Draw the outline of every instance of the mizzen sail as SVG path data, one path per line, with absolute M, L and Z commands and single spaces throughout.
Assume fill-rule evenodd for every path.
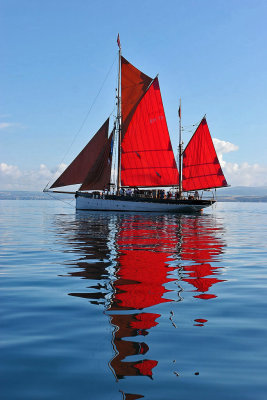
M 85 180 L 93 167 L 95 169 L 95 165 L 100 155 L 103 151 L 103 148 L 108 144 L 108 140 L 109 118 L 107 120 L 89 142 L 79 154 L 59 177 L 53 184 L 51 188 L 61 187 L 64 186 L 78 184 L 82 184 Z
M 189 191 L 221 187 L 227 186 L 227 183 L 223 173 L 214 147 L 207 123 L 205 118 L 203 118 L 183 153 L 183 191 Z

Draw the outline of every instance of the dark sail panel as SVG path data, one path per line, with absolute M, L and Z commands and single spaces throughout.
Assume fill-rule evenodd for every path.
M 102 151 L 108 140 L 109 118 L 107 120 L 93 137 L 90 141 L 79 154 L 59 177 L 54 183 L 51 187 L 52 188 L 60 187 L 70 185 L 79 184 L 83 183 L 88 174 L 91 169 L 95 164 L 99 156 Z
M 100 190 L 109 189 L 110 183 L 111 170 L 112 160 L 112 154 L 113 140 L 114 130 L 108 140 L 106 144 L 100 153 L 95 163 L 90 170 L 79 190 Z
M 227 183 L 223 173 L 214 147 L 207 123 L 205 118 L 203 118 L 197 129 L 188 144 L 183 154 L 183 191 L 189 191 L 221 187 L 227 186 Z
M 178 185 L 179 180 L 179 176 L 170 139 L 164 110 L 159 87 L 158 79 L 156 78 L 138 104 L 134 113 L 122 142 L 121 151 L 121 182 L 122 186 L 133 186 L 144 187 L 161 186 Z
M 130 121 L 134 113 L 138 103 L 146 91 L 148 87 L 152 82 L 152 78 L 151 78 L 136 68 L 131 64 L 123 57 L 121 57 L 121 101 L 122 123 L 122 138 L 123 138 L 127 130 Z

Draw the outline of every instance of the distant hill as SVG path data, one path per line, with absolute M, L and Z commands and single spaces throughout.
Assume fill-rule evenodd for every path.
M 238 187 L 233 187 L 223 188 L 217 189 L 217 197 L 218 201 L 226 201 L 257 202 L 267 202 L 267 186 L 257 187 L 248 187 L 240 186 Z M 55 200 L 60 198 L 67 199 L 73 199 L 73 195 L 69 194 L 54 194 L 50 195 L 46 193 L 35 191 L 0 191 L 0 200 Z
M 230 187 L 217 189 L 217 195 L 228 196 L 267 196 L 267 186 L 253 187 L 241 186 L 237 186 L 235 187 Z
M 222 188 L 217 190 L 217 197 L 218 201 L 225 201 L 258 202 L 267 202 L 267 188 L 266 186 L 258 187 L 253 187 L 237 186 L 239 187 L 234 187 Z

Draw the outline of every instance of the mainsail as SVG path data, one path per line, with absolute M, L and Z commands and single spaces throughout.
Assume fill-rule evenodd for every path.
M 128 62 L 122 58 L 122 133 L 121 156 L 121 186 L 128 186 L 149 187 L 178 185 L 179 180 L 179 176 L 169 135 L 165 114 L 162 102 L 158 80 L 157 77 L 153 80 L 135 68 Z
M 183 191 L 189 191 L 214 188 L 227 186 L 227 183 L 221 168 L 213 143 L 205 117 L 204 117 L 195 132 L 188 144 L 183 153 Z
M 82 184 L 81 190 L 90 189 L 97 189 L 102 190 L 107 187 L 110 181 L 111 161 L 111 148 L 113 140 L 113 133 L 108 139 L 109 119 L 106 120 L 106 121 L 85 147 L 53 184 L 50 188 L 53 188 L 77 184 Z
M 153 80 L 153 79 L 148 76 L 129 63 L 125 58 L 121 56 L 121 102 L 122 124 L 122 139 L 127 131 L 129 123 L 131 120 L 138 104 L 140 100 Z

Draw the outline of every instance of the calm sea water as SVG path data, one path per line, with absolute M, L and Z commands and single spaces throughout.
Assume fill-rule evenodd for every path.
M 267 203 L 223 203 L 199 216 L 159 215 L 148 215 L 78 212 L 61 202 L 49 201 L 0 201 L 1 311 L 1 349 L 0 368 L 1 400 L 118 399 L 178 399 L 255 400 L 266 399 L 267 387 Z

